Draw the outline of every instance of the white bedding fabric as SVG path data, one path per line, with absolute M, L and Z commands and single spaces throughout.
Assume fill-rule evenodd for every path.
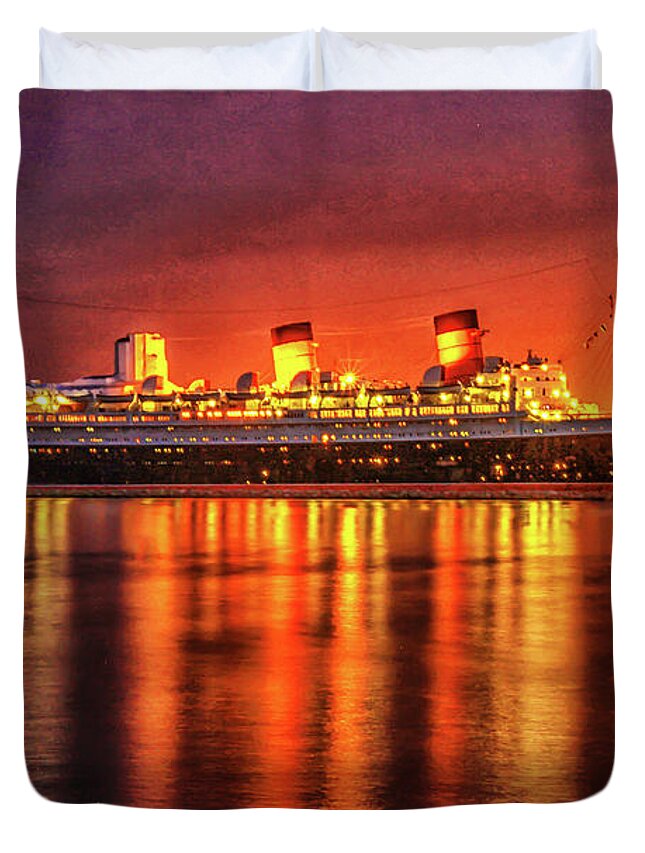
M 526 46 L 502 46 L 491 48 L 414 48 L 388 43 L 377 44 L 353 39 L 335 32 L 322 29 L 321 36 L 323 86 L 324 90 L 353 89 L 391 90 L 422 89 L 582 89 L 600 88 L 600 65 L 595 31 L 587 31 Z
M 315 77 L 315 30 L 279 37 L 248 46 L 174 47 L 145 49 L 78 41 L 57 33 L 40 29 L 40 85 L 45 88 L 66 89 L 182 89 L 194 90 L 223 89 L 284 89 L 311 90 Z

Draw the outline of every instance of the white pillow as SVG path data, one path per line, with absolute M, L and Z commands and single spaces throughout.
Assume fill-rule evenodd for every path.
M 40 33 L 40 85 L 45 88 L 72 89 L 293 89 L 310 90 L 313 86 L 315 71 L 315 31 L 308 31 L 280 37 L 248 46 L 179 47 L 142 49 L 110 44 L 82 42 L 41 28 Z
M 595 31 L 559 37 L 529 46 L 502 46 L 490 48 L 411 48 L 388 43 L 378 44 L 357 41 L 337 33 L 322 29 L 321 37 L 324 90 L 343 89 L 575 89 L 600 88 L 600 73 Z

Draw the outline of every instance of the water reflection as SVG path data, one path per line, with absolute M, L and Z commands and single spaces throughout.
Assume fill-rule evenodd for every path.
M 26 753 L 31 776 L 39 791 L 55 800 L 181 807 L 281 806 L 343 808 L 398 808 L 473 802 L 565 801 L 587 796 L 604 786 L 614 754 L 609 583 L 611 508 L 606 504 L 582 502 L 167 500 L 34 499 L 28 502 L 25 639 Z

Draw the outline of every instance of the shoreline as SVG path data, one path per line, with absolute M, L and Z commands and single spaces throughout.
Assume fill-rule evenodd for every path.
M 552 499 L 612 501 L 613 483 L 556 483 L 538 482 L 509 483 L 358 483 L 232 484 L 47 484 L 27 486 L 27 498 L 57 497 L 164 498 L 196 497 L 201 498 L 335 499 L 448 499 L 517 500 Z

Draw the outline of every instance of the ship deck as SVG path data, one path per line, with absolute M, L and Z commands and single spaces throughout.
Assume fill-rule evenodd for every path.
M 585 417 L 544 420 L 517 413 L 441 413 L 423 414 L 411 408 L 391 413 L 369 413 L 365 410 L 303 412 L 285 415 L 254 412 L 230 412 L 108 413 L 27 415 L 28 443 L 33 446 L 94 446 L 104 444 L 115 446 L 134 446 L 138 445 L 169 446 L 203 444 L 234 445 L 339 444 L 466 440 L 478 439 L 611 433 L 611 417 Z

